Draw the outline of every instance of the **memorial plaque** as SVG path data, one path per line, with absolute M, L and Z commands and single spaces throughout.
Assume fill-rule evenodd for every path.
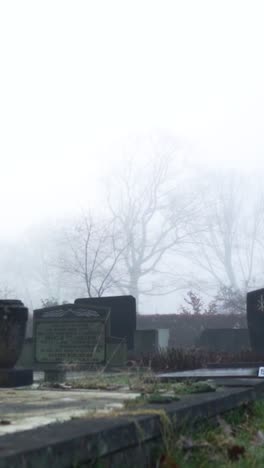
M 252 350 L 260 354 L 264 354 L 264 289 L 260 289 L 251 292 L 247 294 L 247 320 L 251 346 Z
M 73 304 L 69 304 L 61 306 L 53 307 L 36 310 L 34 312 L 34 359 L 35 363 L 43 368 L 49 368 L 53 366 L 76 364 L 83 366 L 93 363 L 100 364 L 105 362 L 106 350 L 106 337 L 108 330 L 107 325 L 109 317 L 109 309 L 100 307 L 89 307 L 77 306 Z

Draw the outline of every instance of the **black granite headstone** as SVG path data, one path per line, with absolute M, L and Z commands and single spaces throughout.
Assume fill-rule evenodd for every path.
M 264 289 L 260 289 L 251 292 L 247 294 L 247 319 L 250 341 L 251 347 L 254 352 L 260 353 L 264 354 Z
M 134 333 L 136 329 L 136 301 L 134 297 L 130 295 L 126 295 L 124 296 L 112 296 L 96 298 L 79 298 L 75 300 L 75 304 L 81 305 L 84 304 L 91 306 L 94 305 L 108 307 L 111 309 L 110 314 L 110 326 L 111 336 L 119 338 L 126 338 L 127 346 L 128 351 L 134 349 Z

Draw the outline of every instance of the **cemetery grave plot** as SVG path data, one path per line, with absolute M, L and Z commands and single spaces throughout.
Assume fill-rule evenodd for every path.
M 95 462 L 116 466 L 132 467 L 137 466 L 178 466 L 182 467 L 210 463 L 235 463 L 242 459 L 256 467 L 254 456 L 243 442 L 243 438 L 254 445 L 264 444 L 264 428 L 254 432 L 244 426 L 245 435 L 238 434 L 237 424 L 227 422 L 231 409 L 236 418 L 244 412 L 248 422 L 257 407 L 264 416 L 264 405 L 249 403 L 263 398 L 264 389 L 263 368 L 261 358 L 258 366 L 222 368 L 206 368 L 208 357 L 214 355 L 204 351 L 198 357 L 189 352 L 157 353 L 156 363 L 160 371 L 167 368 L 167 362 L 180 364 L 182 371 L 162 373 L 158 374 L 137 365 L 130 371 L 106 373 L 106 365 L 96 372 L 84 371 L 81 377 L 70 378 L 74 373 L 68 367 L 64 373 L 63 366 L 68 363 L 79 364 L 93 362 L 105 365 L 107 339 L 111 338 L 110 310 L 82 303 L 77 303 L 36 311 L 34 318 L 35 362 L 50 370 L 46 375 L 46 380 L 26 389 L 3 391 L 0 400 L 0 407 L 3 417 L 0 427 L 0 468 L 27 466 L 52 466 L 56 467 L 93 466 Z M 254 292 L 255 312 L 264 310 L 262 292 Z M 207 425 L 204 440 L 198 438 L 194 429 L 205 421 Z M 206 439 L 210 422 L 217 420 L 219 427 Z M 264 462 L 263 449 L 257 457 Z M 202 368 L 197 368 L 199 362 L 206 365 Z M 221 438 L 222 444 L 218 444 L 217 438 Z M 251 357 L 246 351 L 246 359 Z M 223 352 L 223 360 L 228 356 Z M 197 457 L 192 456 L 194 452 L 198 453 Z M 52 375 L 52 382 L 47 380 Z
M 125 466 L 129 468 L 136 466 L 154 466 L 146 463 L 154 458 L 156 464 L 161 457 L 184 457 L 184 449 L 181 453 L 181 444 L 188 439 L 194 445 L 199 443 L 193 435 L 193 424 L 209 420 L 241 406 L 245 409 L 250 401 L 262 396 L 264 389 L 264 379 L 246 379 L 237 386 L 233 386 L 235 379 L 228 379 L 231 385 L 215 382 L 174 382 L 170 385 L 154 380 L 154 376 L 149 375 L 147 379 L 142 375 L 138 381 L 138 376 L 110 375 L 100 376 L 112 384 L 119 379 L 119 385 L 123 387 L 115 390 L 88 390 L 89 384 L 88 378 L 87 388 L 75 389 L 68 387 L 10 390 L 2 391 L 0 406 L 5 424 L 0 425 L 0 468 L 25 466 L 35 466 L 72 467 L 85 462 L 85 466 L 93 466 L 96 460 L 100 463 L 111 463 L 107 466 Z M 131 389 L 124 388 L 124 381 L 128 378 L 135 379 Z M 174 453 L 167 441 L 173 441 Z M 175 398 L 167 398 L 172 391 Z M 227 447 L 232 447 L 233 441 L 231 441 Z M 213 452 L 212 444 L 207 446 Z M 138 384 L 144 385 L 143 390 Z M 178 458 L 173 458 L 175 464 Z M 168 439 L 164 440 L 164 434 Z

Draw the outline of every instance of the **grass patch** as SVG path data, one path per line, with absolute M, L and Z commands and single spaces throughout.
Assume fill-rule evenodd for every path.
M 147 371 L 131 372 L 127 373 L 109 374 L 103 373 L 91 374 L 80 379 L 68 380 L 64 382 L 45 382 L 40 385 L 40 388 L 51 388 L 65 390 L 91 390 L 114 391 L 123 391 L 127 390 L 132 392 L 139 393 L 143 396 L 158 395 L 168 399 L 175 400 L 176 395 L 211 392 L 216 391 L 216 385 L 209 381 L 190 381 L 192 380 L 181 382 L 160 382 L 152 372 L 148 370 Z
M 141 406 L 145 406 L 147 404 L 166 404 L 181 400 L 178 396 L 174 395 L 168 395 L 160 393 L 154 393 L 152 394 L 142 394 L 136 398 L 132 400 L 126 400 L 124 403 L 124 408 L 128 409 Z
M 185 381 L 187 382 L 180 382 L 172 384 L 172 387 L 175 394 L 187 394 L 200 393 L 215 392 L 217 388 L 217 386 L 213 383 L 209 381 L 198 381 L 194 382 L 190 381 Z
M 142 409 L 132 408 L 129 415 L 156 414 L 160 417 L 162 432 L 162 444 L 158 445 L 155 450 L 154 464 L 150 465 L 143 465 L 147 468 L 246 468 L 262 468 L 264 465 L 264 401 L 257 401 L 257 402 L 245 404 L 217 418 L 217 426 L 215 423 L 203 422 L 191 430 L 187 425 L 186 429 L 176 433 L 173 430 L 173 423 L 168 419 L 164 410 L 149 408 Z M 99 459 L 96 468 L 100 466 L 105 467 L 106 463 L 101 465 Z M 140 396 L 147 401 L 147 396 Z M 85 467 L 85 464 L 77 466 Z M 160 394 L 158 397 L 160 402 Z
M 136 371 L 132 371 L 116 373 L 107 373 L 101 372 L 91 373 L 76 379 L 68 379 L 64 381 L 57 381 L 43 382 L 39 388 L 85 389 L 90 390 L 107 390 L 111 391 L 116 390 L 127 389 L 136 392 L 141 392 L 148 393 L 153 392 L 158 388 L 160 384 L 153 373 L 153 372 L 148 369 L 143 368 Z
M 174 402 L 180 400 L 179 396 L 183 395 L 199 393 L 211 392 L 215 392 L 217 387 L 209 381 L 186 382 L 174 383 L 160 383 L 156 381 L 155 385 L 152 388 L 149 383 L 141 390 L 141 395 L 133 400 L 125 401 L 125 408 L 130 408 L 136 406 L 142 406 L 148 404 L 164 404 Z
M 191 432 L 187 429 L 181 433 L 178 437 L 167 433 L 163 442 L 165 449 L 160 455 L 157 463 L 160 468 L 194 468 L 201 467 L 205 468 L 218 467 L 239 467 L 243 468 L 264 467 L 264 401 L 256 401 L 258 402 L 243 405 L 239 408 L 229 412 L 223 417 L 218 417 L 217 422 L 217 427 L 204 423 Z

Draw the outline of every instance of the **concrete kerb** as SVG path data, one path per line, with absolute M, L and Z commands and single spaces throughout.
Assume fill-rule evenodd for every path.
M 173 422 L 174 428 L 178 429 L 187 424 L 193 424 L 203 419 L 213 418 L 218 414 L 226 412 L 243 404 L 256 399 L 264 393 L 264 381 L 257 381 L 249 387 L 223 389 L 220 393 L 197 394 L 168 405 L 150 405 L 146 407 L 128 411 L 126 414 L 117 414 L 112 417 L 91 417 L 76 419 L 62 423 L 57 423 L 31 430 L 25 431 L 10 435 L 0 436 L 0 468 L 19 468 L 23 467 L 32 468 L 37 466 L 41 468 L 51 466 L 55 468 L 59 468 L 78 466 L 78 463 L 86 463 L 86 466 L 92 466 L 95 460 L 118 456 L 118 454 L 128 452 L 130 453 L 127 467 L 134 466 L 134 461 L 131 457 L 131 450 L 137 450 L 140 444 L 142 446 L 160 438 L 162 430 L 162 414 Z

